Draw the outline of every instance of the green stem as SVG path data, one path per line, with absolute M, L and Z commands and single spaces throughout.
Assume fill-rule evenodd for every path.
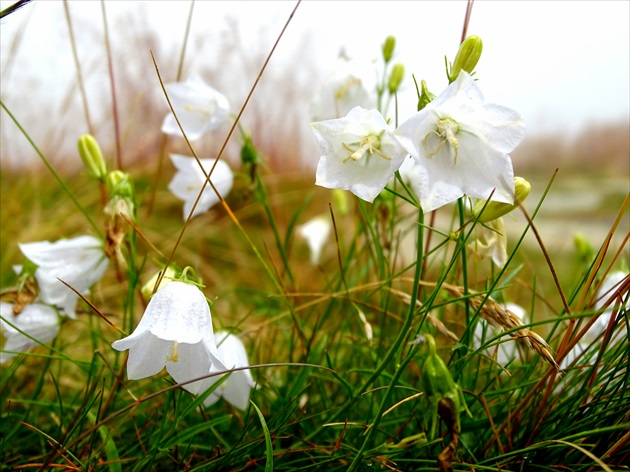
M 422 265 L 424 241 L 424 214 L 421 208 L 418 211 L 417 255 L 414 277 L 414 282 L 412 288 L 410 305 L 406 318 L 395 341 L 383 359 L 381 363 L 361 388 L 358 392 L 364 392 L 381 373 L 390 362 L 401 347 L 407 336 L 415 315 L 419 283 L 422 276 Z M 356 470 L 361 462 L 366 450 L 371 443 L 381 418 L 387 407 L 390 396 L 404 368 L 413 357 L 413 350 L 401 365 L 395 373 L 380 406 L 376 417 L 365 439 L 361 448 L 357 453 L 353 461 L 348 469 L 349 472 Z M 352 401 L 359 396 L 357 394 L 350 400 Z

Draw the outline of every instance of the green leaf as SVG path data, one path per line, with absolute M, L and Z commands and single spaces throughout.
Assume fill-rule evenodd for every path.
M 254 402 L 250 400 L 250 402 L 257 413 L 261 423 L 262 428 L 264 433 L 266 446 L 266 459 L 265 472 L 273 472 L 273 451 L 272 447 L 271 436 L 263 415 L 259 408 L 258 408 Z

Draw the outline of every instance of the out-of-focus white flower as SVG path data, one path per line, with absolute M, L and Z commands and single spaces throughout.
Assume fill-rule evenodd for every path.
M 173 281 L 156 292 L 151 299 L 139 324 L 131 335 L 112 343 L 113 348 L 120 351 L 129 350 L 129 356 L 127 366 L 127 375 L 130 380 L 142 379 L 156 374 L 165 368 L 177 383 L 181 383 L 206 375 L 213 371 L 225 370 L 225 366 L 221 360 L 216 346 L 210 310 L 206 299 L 200 289 L 194 285 L 179 281 Z M 204 391 L 215 381 L 209 378 L 184 385 L 183 388 L 194 394 Z
M 501 339 L 495 341 L 501 342 L 495 346 L 488 348 L 485 352 L 487 356 L 494 358 L 496 353 L 496 361 L 500 366 L 505 366 L 516 358 L 517 354 L 517 345 L 513 338 L 506 335 Z M 477 323 L 475 330 L 474 337 L 477 344 L 483 343 L 501 333 L 502 330 L 494 326 L 480 318 Z M 520 306 L 514 303 L 508 302 L 502 305 L 522 321 L 526 315 L 526 311 Z
M 172 153 L 170 157 L 177 171 L 167 188 L 178 198 L 184 201 L 183 214 L 184 221 L 187 218 L 200 191 L 206 179 L 205 175 L 194 158 Z M 233 173 L 228 164 L 220 160 L 212 173 L 211 181 L 223 198 L 230 192 L 233 184 Z M 205 212 L 220 200 L 210 185 L 207 184 L 192 216 L 196 216 Z M 207 174 L 214 164 L 215 159 L 199 159 L 204 170 Z
M 330 220 L 325 215 L 321 215 L 314 218 L 304 224 L 297 227 L 297 233 L 306 240 L 310 250 L 310 261 L 312 265 L 317 265 L 319 262 L 322 250 L 330 234 L 332 225 Z
M 316 172 L 316 184 L 328 188 L 349 190 L 364 201 L 372 202 L 383 189 L 402 163 L 406 153 L 394 136 L 382 115 L 376 110 L 371 110 L 355 107 L 343 118 L 317 122 L 311 124 L 322 153 Z
M 189 140 L 197 140 L 206 133 L 214 130 L 221 126 L 229 117 L 229 104 L 226 97 L 208 85 L 197 75 L 193 74 L 184 82 L 164 84 L 174 110 Z M 181 131 L 172 113 L 169 113 L 165 118 L 162 125 L 162 132 L 169 135 L 181 136 Z
M 481 257 L 490 257 L 496 266 L 503 267 L 507 262 L 508 257 L 507 252 L 507 240 L 504 223 L 502 218 L 497 218 L 483 225 L 479 223 L 475 228 L 475 234 L 473 242 L 471 244 L 472 248 L 477 255 Z
M 251 375 L 250 371 L 247 369 L 230 373 L 228 378 L 214 391 L 210 394 L 204 402 L 204 406 L 209 406 L 215 403 L 222 397 L 231 404 L 237 408 L 244 410 L 248 407 L 250 392 L 255 384 Z M 224 331 L 220 331 L 216 333 L 219 355 L 225 365 L 229 368 L 248 367 L 249 365 L 247 354 L 244 346 L 241 340 L 236 336 Z M 209 386 L 218 381 L 219 377 L 213 377 Z
M 320 121 L 344 117 L 352 109 L 357 106 L 369 109 L 375 106 L 369 89 L 375 88 L 373 84 L 366 84 L 365 78 L 369 78 L 374 75 L 374 71 L 367 71 L 363 65 L 357 61 L 340 58 L 334 73 L 328 78 L 322 88 L 315 96 L 311 105 L 311 111 L 312 121 Z
M 509 154 L 523 138 L 525 131 L 524 122 L 516 111 L 486 102 L 475 82 L 466 72 L 462 71 L 456 80 L 441 94 L 420 111 L 398 127 L 394 134 L 407 151 L 414 157 L 420 182 L 414 189 L 425 212 L 431 211 L 456 200 L 464 195 L 477 198 L 488 199 L 493 190 L 492 201 L 514 203 L 514 180 L 512 164 Z
M 6 339 L 3 350 L 0 354 L 0 364 L 17 355 L 6 351 L 24 352 L 41 344 L 45 344 L 51 341 L 59 332 L 59 316 L 56 310 L 50 306 L 36 303 L 27 305 L 17 317 L 13 312 L 13 305 L 6 303 L 0 303 L 0 330 Z
M 583 359 L 583 355 L 586 353 L 590 345 L 600 337 L 607 329 L 613 316 L 618 312 L 614 310 L 617 304 L 614 300 L 598 317 L 584 334 L 577 344 L 573 348 L 565 357 L 561 364 L 561 368 L 564 369 L 571 365 L 575 359 L 580 359 L 584 362 L 578 361 L 579 364 L 588 364 L 590 359 Z M 607 302 L 619 289 L 623 281 L 630 275 L 622 271 L 617 271 L 609 274 L 602 284 L 597 293 L 595 307 L 597 311 L 601 310 Z M 627 291 L 621 294 L 619 309 L 627 309 L 628 293 Z M 613 337 L 622 331 L 618 331 L 613 333 Z
M 81 236 L 76 238 L 59 240 L 53 243 L 46 241 L 18 244 L 25 257 L 38 266 L 35 275 L 40 291 L 40 299 L 47 304 L 53 305 L 63 310 L 66 315 L 72 319 L 76 318 L 75 312 L 78 295 L 58 280 L 62 280 L 83 294 L 87 293 L 89 287 L 99 280 L 103 275 L 108 265 L 108 260 L 105 256 L 102 241 L 92 236 Z

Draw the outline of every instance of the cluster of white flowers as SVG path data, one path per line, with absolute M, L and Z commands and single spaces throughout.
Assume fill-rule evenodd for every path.
M 523 138 L 525 130 L 524 122 L 515 110 L 486 102 L 474 79 L 463 70 L 454 82 L 426 106 L 394 130 L 378 111 L 355 107 L 344 118 L 315 122 L 312 126 L 322 152 L 316 175 L 316 185 L 349 190 L 361 199 L 372 202 L 403 164 L 406 155 L 411 155 L 413 166 L 406 169 L 409 183 L 425 213 L 434 210 L 465 196 L 508 203 L 514 202 L 514 178 L 512 164 L 509 154 Z
M 113 343 L 112 348 L 121 351 L 128 350 L 127 375 L 131 381 L 155 375 L 165 368 L 172 378 L 186 390 L 197 395 L 204 393 L 219 380 L 218 374 L 231 369 L 249 366 L 246 351 L 241 341 L 235 335 L 224 332 L 214 333 L 210 309 L 206 298 L 197 286 L 183 281 L 173 281 L 162 286 L 152 297 L 140 322 L 132 334 Z M 236 407 L 242 409 L 247 407 L 251 388 L 255 385 L 249 370 L 239 370 L 232 373 L 204 402 L 206 406 L 212 405 L 222 396 Z
M 195 141 L 207 133 L 217 129 L 229 119 L 229 103 L 226 97 L 208 85 L 197 75 L 192 75 L 184 82 L 170 83 L 165 85 L 170 101 L 188 140 Z M 208 183 L 205 187 L 197 205 L 193 210 L 193 206 L 205 183 L 207 175 L 213 169 L 210 180 L 222 198 L 232 189 L 234 175 L 228 164 L 222 160 L 215 163 L 216 159 L 200 159 L 198 163 L 193 157 L 171 154 L 171 160 L 177 171 L 167 188 L 178 198 L 184 201 L 183 216 L 185 221 L 191 212 L 193 217 L 206 212 L 219 201 L 219 197 Z M 181 137 L 182 133 L 173 114 L 169 112 L 163 121 L 162 132 L 168 135 Z
M 50 342 L 59 332 L 60 315 L 76 320 L 76 306 L 79 296 L 68 285 L 80 293 L 87 294 L 90 287 L 102 277 L 108 265 L 108 260 L 105 256 L 102 241 L 92 236 L 82 236 L 71 239 L 64 239 L 53 242 L 45 241 L 22 244 L 18 245 L 24 255 L 36 268 L 34 274 L 39 290 L 38 302 L 29 304 L 22 308 L 12 304 L 0 303 L 0 328 L 6 340 L 3 351 L 0 355 L 0 362 L 4 362 L 14 356 L 16 352 L 23 352 L 36 346 Z

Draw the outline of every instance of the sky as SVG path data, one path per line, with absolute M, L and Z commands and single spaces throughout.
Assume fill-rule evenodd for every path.
M 484 40 L 484 50 L 475 74 L 487 100 L 519 110 L 527 124 L 529 137 L 556 134 L 569 137 L 589 127 L 628 119 L 630 104 L 630 1 L 504 1 L 476 0 L 467 33 L 479 35 Z M 416 99 L 411 74 L 426 81 L 431 91 L 437 95 L 445 88 L 444 56 L 454 59 L 460 39 L 466 5 L 463 1 L 336 1 L 306 0 L 298 8 L 270 64 L 289 80 L 311 81 L 315 90 L 326 75 L 334 71 L 340 50 L 371 67 L 386 36 L 395 35 L 397 42 L 395 61 L 403 63 L 408 74 L 399 97 L 399 114 L 401 121 L 415 111 Z M 62 2 L 50 0 L 31 4 L 4 20 L 0 27 L 1 97 L 17 115 L 28 116 L 36 137 L 44 134 L 75 78 Z M 217 73 L 222 72 L 213 47 L 216 39 L 232 33 L 229 18 L 237 24 L 243 51 L 268 50 L 295 6 L 293 1 L 235 1 L 227 2 L 198 0 L 195 5 L 186 71 L 191 72 L 209 67 L 217 60 Z M 129 40 L 118 32 L 126 25 L 154 30 L 165 51 L 180 51 L 190 3 L 184 1 L 120 2 L 107 1 L 106 6 L 113 43 Z M 93 47 L 103 30 L 100 1 L 70 1 L 81 61 L 88 70 L 107 67 L 100 47 Z M 147 55 L 138 44 L 129 43 L 125 52 L 132 58 L 134 53 Z M 13 139 L 2 111 L 2 141 Z M 0 1 L 2 8 L 14 2 Z M 244 79 L 251 83 L 256 76 Z M 147 75 L 155 73 L 149 66 Z

